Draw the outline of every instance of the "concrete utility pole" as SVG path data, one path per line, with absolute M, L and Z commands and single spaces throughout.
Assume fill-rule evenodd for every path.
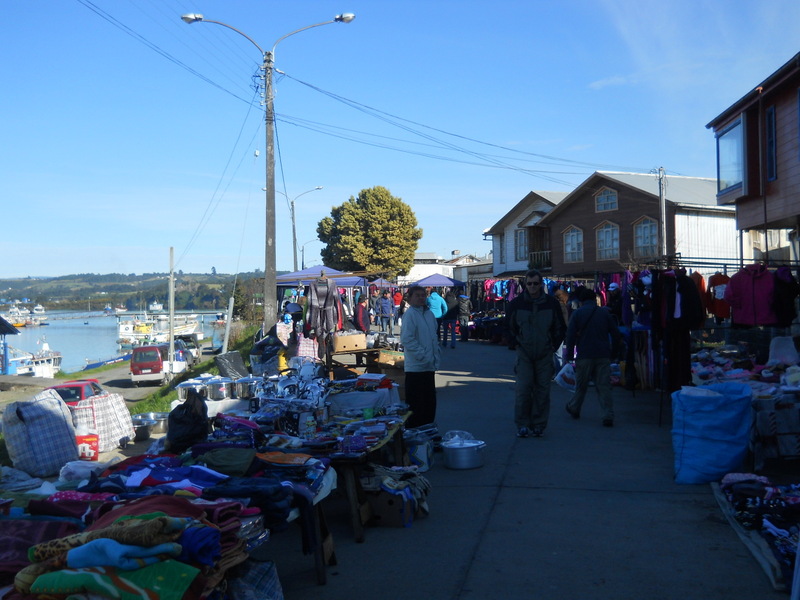
M 273 87 L 274 53 L 278 44 L 288 37 L 311 28 L 338 22 L 349 23 L 356 17 L 353 13 L 338 14 L 334 19 L 300 28 L 281 37 L 273 44 L 271 51 L 265 51 L 250 37 L 236 28 L 223 22 L 206 19 L 200 13 L 190 13 L 181 16 L 182 20 L 188 24 L 203 22 L 218 24 L 234 31 L 250 41 L 262 54 L 265 85 L 265 120 L 267 157 L 266 162 L 266 203 L 264 297 L 263 301 L 264 313 L 262 328 L 262 337 L 277 321 L 277 294 L 275 234 L 276 230 L 275 215 L 275 167 L 274 144 L 274 98 Z M 296 249 L 294 259 L 296 271 Z

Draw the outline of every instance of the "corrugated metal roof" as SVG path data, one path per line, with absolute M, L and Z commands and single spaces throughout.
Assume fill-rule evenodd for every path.
M 496 223 L 491 227 L 483 231 L 484 235 L 500 234 L 504 232 L 506 226 L 515 220 L 520 218 L 525 212 L 537 207 L 545 212 L 550 211 L 545 203 L 557 206 L 559 202 L 567 196 L 568 192 L 531 191 L 522 199 Z
M 717 180 L 713 178 L 704 178 L 668 175 L 664 178 L 666 182 L 665 197 L 668 201 L 717 206 Z M 659 197 L 658 178 L 656 174 L 649 174 L 599 171 L 598 174 L 655 196 Z
M 2 317 L 0 317 L 0 335 L 15 335 L 20 333 L 12 324 L 7 321 Z
M 658 181 L 657 175 L 652 173 L 645 174 L 624 172 L 596 171 L 569 194 L 565 200 L 560 203 L 543 217 L 540 225 L 548 224 L 563 211 L 568 209 L 575 199 L 590 190 L 598 191 L 602 185 L 613 187 L 617 184 L 623 185 L 651 195 L 657 200 L 659 196 Z M 717 191 L 717 179 L 668 175 L 665 179 L 666 183 L 665 197 L 668 202 L 690 204 L 712 207 L 717 207 L 716 195 Z

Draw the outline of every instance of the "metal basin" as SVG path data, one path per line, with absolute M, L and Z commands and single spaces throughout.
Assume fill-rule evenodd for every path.
M 168 429 L 168 421 L 169 413 L 163 412 L 151 412 L 147 413 L 143 413 L 132 416 L 134 420 L 137 419 L 145 421 L 153 421 L 153 425 L 151 429 L 151 433 L 159 434 L 166 433 Z
M 144 441 L 149 439 L 152 432 L 152 428 L 156 425 L 156 420 L 151 420 L 136 418 L 132 419 L 135 433 L 134 442 Z
M 444 442 L 442 444 L 444 459 L 444 464 L 446 468 L 455 469 L 471 469 L 478 468 L 483 466 L 483 450 L 487 444 L 483 441 L 458 439 Z

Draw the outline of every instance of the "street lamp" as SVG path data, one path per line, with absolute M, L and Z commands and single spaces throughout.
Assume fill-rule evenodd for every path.
M 306 191 L 291 199 L 290 200 L 290 212 L 292 228 L 293 265 L 293 270 L 295 273 L 298 269 L 297 256 L 296 220 L 295 211 L 295 201 L 302 196 L 311 192 L 323 189 L 321 185 Z M 287 194 L 278 190 L 275 190 L 279 193 L 289 198 Z
M 305 246 L 310 243 L 319 241 L 320 240 L 316 238 L 306 242 L 301 246 L 302 266 L 303 271 L 306 267 L 305 266 L 305 259 L 304 261 L 305 253 Z
M 311 28 L 338 22 L 349 23 L 356 17 L 353 13 L 345 13 L 338 15 L 331 20 L 307 26 L 293 31 L 278 38 L 273 45 L 271 51 L 265 51 L 250 37 L 238 29 L 223 22 L 207 19 L 200 13 L 189 13 L 181 16 L 182 20 L 188 24 L 203 22 L 217 24 L 235 31 L 253 44 L 263 56 L 263 63 L 261 68 L 264 72 L 265 84 L 265 119 L 267 160 L 266 161 L 266 220 L 264 296 L 264 318 L 262 328 L 262 337 L 277 321 L 277 303 L 271 300 L 276 294 L 277 284 L 276 280 L 275 215 L 275 168 L 274 145 L 274 104 L 273 85 L 274 55 L 277 45 L 286 38 Z

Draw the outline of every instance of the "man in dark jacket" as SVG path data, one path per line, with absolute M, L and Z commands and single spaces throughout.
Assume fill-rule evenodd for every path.
M 458 316 L 459 328 L 462 342 L 465 342 L 469 340 L 469 325 L 473 306 L 469 296 L 462 294 L 458 296 L 459 309 Z
M 594 380 L 602 412 L 602 424 L 606 427 L 613 427 L 614 418 L 612 392 L 610 380 L 610 360 L 612 355 L 619 353 L 622 341 L 615 318 L 607 308 L 598 306 L 595 293 L 587 288 L 581 288 L 579 296 L 582 305 L 571 315 L 566 336 L 566 356 L 571 358 L 576 348 L 577 352 L 575 371 L 576 389 L 573 396 L 566 406 L 566 410 L 574 419 L 578 419 L 590 379 Z
M 445 347 L 448 345 L 448 333 L 450 338 L 450 348 L 456 349 L 456 325 L 458 321 L 458 316 L 459 306 L 457 298 L 453 292 L 448 292 L 445 296 L 444 300 L 447 305 L 447 310 L 442 319 L 443 332 L 442 333 L 442 346 Z
M 506 326 L 509 337 L 509 348 L 517 350 L 515 406 L 515 421 L 518 437 L 541 436 L 547 426 L 550 407 L 550 388 L 554 373 L 553 354 L 563 341 L 566 327 L 559 302 L 544 292 L 542 275 L 536 270 L 529 270 L 525 276 L 525 291 L 510 302 L 506 317 Z

